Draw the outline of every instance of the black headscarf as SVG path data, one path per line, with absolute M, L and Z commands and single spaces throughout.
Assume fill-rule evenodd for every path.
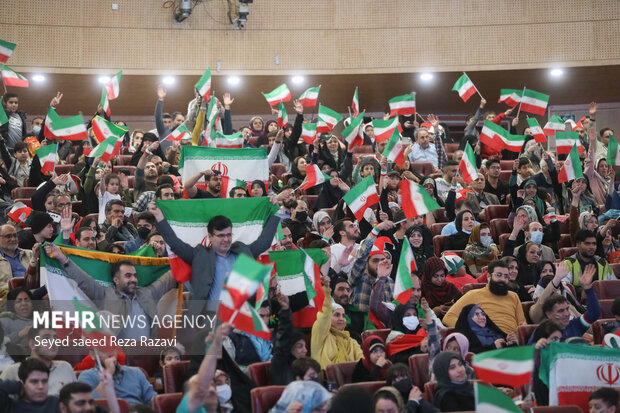
M 266 187 L 264 181 L 257 179 L 258 180 L 254 180 L 251 185 L 250 188 L 253 188 L 254 185 L 257 184 L 262 188 L 264 195 L 262 196 L 268 196 L 267 188 Z
M 473 404 L 474 392 L 473 384 L 467 380 L 463 383 L 455 383 L 450 380 L 449 374 L 450 362 L 455 358 L 461 361 L 465 366 L 465 362 L 460 354 L 446 351 L 442 351 L 436 356 L 433 362 L 433 372 L 437 381 L 435 388 L 433 403 L 437 406 L 441 406 L 441 402 L 443 398 L 447 393 L 451 393 L 461 397 L 471 397 Z
M 469 240 L 471 233 L 464 232 L 462 226 L 463 217 L 465 213 L 469 213 L 473 216 L 472 212 L 468 210 L 463 210 L 456 215 L 455 222 L 455 226 L 457 233 L 450 235 L 446 240 L 444 246 L 446 250 L 465 250 Z
M 537 272 L 537 263 L 529 263 L 526 258 L 527 250 L 526 246 L 529 244 L 527 242 L 520 247 L 516 257 L 519 265 L 518 275 L 516 280 L 518 284 L 522 286 L 529 285 L 536 285 L 539 280 L 539 272 Z
M 345 194 L 345 192 L 337 186 L 332 185 L 330 180 L 321 184 L 321 190 L 316 201 L 314 209 L 316 211 L 327 208 L 331 208 L 335 206 L 338 202 Z M 338 176 L 338 171 L 333 169 L 332 169 L 327 172 L 327 176 L 331 176 L 332 172 L 336 172 Z
M 428 176 L 424 176 L 421 181 L 421 184 L 423 187 L 426 182 L 432 182 L 433 186 L 433 192 L 432 196 L 434 200 L 438 203 L 440 207 L 444 207 L 445 206 L 444 202 L 438 195 L 437 191 L 436 182 L 432 177 Z
M 409 304 L 403 305 L 398 305 L 395 309 L 392 315 L 392 330 L 398 331 L 407 334 L 416 334 L 420 330 L 421 326 L 419 325 L 415 330 L 411 330 L 405 327 L 402 320 L 406 311 L 410 309 L 415 309 L 417 315 L 417 310 L 416 306 Z

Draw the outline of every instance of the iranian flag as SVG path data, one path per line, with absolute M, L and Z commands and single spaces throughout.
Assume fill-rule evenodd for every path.
M 400 193 L 402 200 L 402 208 L 407 219 L 426 214 L 440 208 L 435 200 L 430 196 L 424 188 L 415 182 L 404 179 L 399 182 Z
M 191 134 L 186 125 L 185 124 L 181 124 L 181 125 L 173 130 L 164 140 L 171 141 L 177 141 L 191 139 Z
M 194 86 L 202 98 L 206 101 L 210 101 L 211 85 L 211 72 L 209 67 L 199 80 Z
M 321 85 L 310 88 L 303 92 L 299 99 L 300 102 L 303 107 L 311 107 L 316 105 L 318 98 Z
M 255 294 L 260 284 L 271 272 L 271 266 L 261 264 L 254 259 L 244 254 L 240 254 L 235 261 L 232 269 L 227 277 L 225 285 L 236 308 L 240 307 L 249 298 Z
M 469 142 L 467 142 L 462 159 L 459 165 L 459 170 L 461 171 L 463 178 L 467 184 L 471 184 L 478 176 L 478 169 L 476 166 L 475 154 Z
M 359 104 L 358 91 L 358 87 L 356 87 L 353 97 L 352 102 L 351 109 L 353 113 L 353 117 L 357 117 L 359 114 Z
M 108 99 L 111 100 L 118 98 L 120 91 L 120 83 L 122 74 L 122 70 L 117 73 L 117 74 L 113 76 L 110 80 L 105 86 L 107 93 Z
M 49 175 L 54 172 L 55 167 L 57 160 L 57 152 L 58 144 L 50 144 L 41 147 L 35 151 L 39 158 L 41 165 L 41 172 L 45 175 Z
M 568 182 L 575 179 L 583 177 L 583 172 L 578 150 L 575 144 L 570 151 L 560 170 L 558 174 L 558 182 L 562 183 L 564 182 Z M 608 153 L 608 159 L 611 152 L 611 147 Z
M 477 90 L 473 83 L 464 72 L 463 75 L 457 80 L 452 89 L 452 91 L 457 91 L 462 100 L 465 102 L 473 95 L 477 92 Z
M 472 366 L 476 373 L 477 378 L 483 381 L 494 384 L 511 386 L 515 388 L 529 383 L 534 366 L 534 346 L 519 346 L 487 351 L 475 355 L 472 361 Z
M 97 145 L 89 154 L 89 158 L 100 158 L 105 162 L 109 162 L 113 158 L 120 153 L 120 149 L 123 141 L 122 137 L 112 135 Z
M 523 94 L 523 90 L 507 89 L 500 89 L 500 97 L 497 103 L 501 103 L 503 102 L 507 104 L 512 107 L 516 106 L 520 103 Z
M 321 184 L 328 181 L 332 179 L 331 177 L 325 174 L 320 170 L 319 166 L 315 164 L 311 164 L 306 166 L 306 178 L 305 180 L 298 189 L 305 190 Z
M 72 117 L 52 119 L 50 123 L 50 134 L 56 138 L 73 141 L 84 140 L 88 139 L 88 135 L 87 130 L 81 115 L 77 115 Z M 48 118 L 50 114 L 48 110 Z
M 31 215 L 32 209 L 25 204 L 21 202 L 15 202 L 11 207 L 9 212 L 7 212 L 7 216 L 17 223 L 23 228 L 26 227 L 26 220 Z
M 411 297 L 412 289 L 414 285 L 411 276 L 411 272 L 417 270 L 414 254 L 406 237 L 404 237 L 402 246 L 395 279 L 394 290 L 394 297 L 397 302 L 404 305 L 408 302 Z
M 110 103 L 107 94 L 106 88 L 102 88 L 102 95 L 100 100 L 100 104 L 106 114 L 109 116 L 111 115 Z
M 606 164 L 611 165 L 620 165 L 620 150 L 619 145 L 613 135 L 609 135 L 608 151 L 607 156 Z
M 549 99 L 549 95 L 544 94 L 530 89 L 524 89 L 521 101 L 520 109 L 521 111 L 531 113 L 537 115 L 545 115 Z
M 395 97 L 389 100 L 390 113 L 390 117 L 398 115 L 415 115 L 416 111 L 415 104 L 415 94 L 411 93 L 412 94 L 408 94 Z
M 543 133 L 547 136 L 553 136 L 556 132 L 561 131 L 565 131 L 566 127 L 564 121 L 557 115 L 553 115 L 545 125 L 543 128 Z
M 479 141 L 497 150 L 504 149 L 514 152 L 520 152 L 525 139 L 525 135 L 512 135 L 505 129 L 489 120 L 485 120 Z
M 476 406 L 476 412 L 495 413 L 522 413 L 522 411 L 508 395 L 501 391 L 479 383 L 474 383 Z
M 618 349 L 591 346 L 587 347 L 572 344 L 552 342 L 540 351 L 541 358 L 539 374 L 541 381 L 549 387 L 549 406 L 577 405 L 587 412 L 588 408 L 588 398 L 592 392 L 602 387 L 611 387 L 620 392 L 620 358 Z
M 561 132 L 559 131 L 555 133 L 556 145 L 557 154 L 569 154 L 572 147 L 576 145 L 579 153 L 585 152 L 585 149 L 581 143 L 578 132 Z
M 220 296 L 220 313 L 221 321 L 232 324 L 234 328 L 268 341 L 271 339 L 271 332 L 267 326 L 263 321 L 256 310 L 246 301 L 239 307 L 235 305 L 231 294 L 224 286 Z
M 347 142 L 348 150 L 352 150 L 354 146 L 363 146 L 363 138 L 361 135 L 360 130 L 363 121 L 364 113 L 362 113 L 355 117 L 348 126 L 342 131 L 342 135 L 345 141 Z
M 359 222 L 362 220 L 365 210 L 371 206 L 380 202 L 379 198 L 373 178 L 369 175 L 356 185 L 347 193 L 342 197 Z
M 221 178 L 222 179 L 221 186 L 220 194 L 222 198 L 230 198 L 229 194 L 232 188 L 239 187 L 246 188 L 247 184 L 245 181 L 222 175 Z
M 44 137 L 49 140 L 56 139 L 56 135 L 53 133 L 52 124 L 55 120 L 61 120 L 60 116 L 56 112 L 54 108 L 50 106 L 47 113 L 44 124 Z
M 271 107 L 281 102 L 287 102 L 291 100 L 291 94 L 286 84 L 283 84 L 278 87 L 272 91 L 266 94 L 264 92 L 263 95 Z
M 183 182 L 199 172 L 208 169 L 218 170 L 224 175 L 229 176 L 233 171 L 236 178 L 249 182 L 259 179 L 265 182 L 269 181 L 269 168 L 267 158 L 267 152 L 265 148 L 244 148 L 240 149 L 222 148 L 214 148 L 186 145 L 181 147 L 181 155 L 179 163 L 179 168 L 181 172 Z
M 536 142 L 540 143 L 544 143 L 548 141 L 543 130 L 536 119 L 535 118 L 531 118 L 527 118 L 528 125 L 533 136 Z
M 402 167 L 405 160 L 404 151 L 400 135 L 395 127 L 393 131 L 392 137 L 389 139 L 382 154 L 384 156 L 390 161 Z
M 286 128 L 288 124 L 288 116 L 283 102 L 280 102 L 279 107 L 277 118 L 277 127 L 282 128 Z
M 269 299 L 269 288 L 271 280 L 271 275 L 266 277 L 265 277 L 259 286 L 256 293 L 255 301 L 255 305 L 254 307 L 257 312 L 262 305 L 262 303 Z M 269 255 L 265 254 L 260 257 L 267 257 L 267 263 L 268 261 L 268 256 Z M 280 223 L 278 228 L 281 228 Z M 261 259 L 260 262 L 264 262 Z
M 321 310 L 325 296 L 321 284 L 320 268 L 327 260 L 325 253 L 320 249 L 298 249 L 300 250 L 269 251 L 269 259 L 275 265 L 276 277 L 281 293 L 290 297 L 297 296 L 292 300 L 308 301 L 308 305 L 300 310 L 293 313 L 293 322 L 295 326 L 300 328 L 311 327 L 316 319 L 317 312 Z
M 336 124 L 340 122 L 343 118 L 340 114 L 333 110 L 322 105 L 319 105 L 318 117 L 317 128 L 317 133 L 330 133 L 333 129 Z
M 17 45 L 13 43 L 0 39 L 0 62 L 5 63 L 6 63 L 12 54 L 15 49 Z
M 2 65 L 1 72 L 3 81 L 5 86 L 25 87 L 29 87 L 29 82 L 26 78 L 14 71 L 6 65 Z
M 216 132 L 214 141 L 216 148 L 234 148 L 238 149 L 243 147 L 243 141 L 244 143 L 243 135 L 240 131 L 232 135 L 225 135 L 219 132 Z
M 8 117 L 2 105 L 0 105 L 0 125 L 3 125 L 7 123 L 8 121 Z
M 303 123 L 302 126 L 302 131 L 301 136 L 305 143 L 308 144 L 313 144 L 314 141 L 317 133 L 316 129 L 318 124 L 314 123 Z
M 215 135 L 218 129 L 218 124 L 219 120 L 218 111 L 217 105 L 215 99 L 211 99 L 209 103 L 205 116 L 206 116 L 206 125 L 203 138 L 202 146 L 210 146 L 211 140 L 215 138 Z
M 278 210 L 278 206 L 272 205 L 267 197 L 260 197 L 256 198 L 220 199 L 161 200 L 157 200 L 156 204 L 162 211 L 168 222 L 179 239 L 192 247 L 201 244 L 208 245 L 208 239 L 207 223 L 215 216 L 223 215 L 229 218 L 233 224 L 233 242 L 240 241 L 246 244 L 250 244 L 256 240 L 261 233 L 266 221 Z M 168 248 L 168 254 L 175 279 L 180 282 L 188 281 L 191 277 L 191 264 L 186 263 L 179 258 Z
M 92 123 L 92 127 L 93 133 L 97 142 L 100 143 L 112 136 L 120 138 L 128 131 L 127 127 L 120 126 L 108 121 L 98 115 L 93 118 Z
M 403 132 L 400 127 L 398 115 L 387 120 L 373 119 L 372 123 L 376 142 L 382 142 L 388 140 L 393 136 L 394 130 L 399 129 L 399 132 Z

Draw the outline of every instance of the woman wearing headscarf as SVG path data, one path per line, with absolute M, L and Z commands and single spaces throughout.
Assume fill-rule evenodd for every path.
M 311 413 L 315 411 L 325 411 L 328 403 L 332 396 L 322 385 L 313 381 L 301 380 L 292 382 L 285 388 L 280 398 L 274 407 L 269 410 L 269 413 L 288 413 L 291 411 L 296 411 L 302 413 Z
M 386 340 L 387 355 L 393 363 L 401 362 L 408 363 L 409 356 L 422 353 L 420 346 L 423 340 L 427 335 L 426 331 L 423 329 L 419 321 L 417 308 L 410 303 L 405 305 L 398 305 L 395 309 L 392 315 L 392 330 Z
M 317 313 L 317 318 L 312 328 L 311 339 L 311 351 L 312 357 L 320 363 L 322 369 L 330 364 L 347 361 L 355 361 L 359 360 L 363 357 L 363 353 L 357 341 L 355 341 L 345 329 L 347 322 L 343 307 L 337 304 L 332 304 L 330 287 L 327 285 L 323 286 L 326 299 L 324 299 L 322 310 Z
M 455 221 L 455 226 L 457 231 L 458 232 L 447 237 L 444 244 L 444 250 L 465 250 L 472 232 L 473 228 L 475 225 L 475 218 L 472 212 L 468 210 L 463 210 L 457 214 Z
M 438 203 L 440 207 L 444 207 L 444 202 L 438 195 L 436 184 L 435 180 L 429 176 L 425 176 L 421 181 L 421 185 L 425 188 L 428 194 Z
M 385 346 L 384 342 L 379 336 L 371 335 L 364 340 L 362 347 L 364 358 L 358 361 L 353 372 L 352 381 L 354 383 L 385 380 L 385 376 L 388 368 L 391 366 L 391 362 L 386 358 Z
M 532 296 L 530 290 L 533 294 L 534 288 L 532 287 L 526 289 L 524 285 L 521 284 L 517 281 L 519 273 L 520 266 L 519 262 L 516 257 L 512 256 L 505 256 L 500 259 L 506 266 L 509 270 L 509 275 L 508 290 L 513 292 L 517 294 L 521 302 L 532 301 Z
M 277 128 L 277 122 L 274 120 L 270 120 L 266 122 L 263 131 L 258 138 L 256 144 L 257 147 L 268 144 L 268 137 L 269 133 L 275 131 Z
M 432 241 L 432 234 L 428 228 L 422 225 L 419 225 L 410 227 L 406 230 L 405 235 L 408 240 L 415 259 L 417 269 L 416 269 L 415 273 L 421 276 L 421 271 L 425 266 L 426 261 L 434 255 L 434 251 Z
M 251 137 L 258 138 L 263 134 L 264 130 L 264 122 L 261 116 L 253 116 L 250 120 L 249 124 L 250 134 Z
M 469 342 L 470 346 L 469 351 L 477 354 L 484 351 L 502 348 L 509 346 L 517 345 L 517 339 L 514 332 L 507 335 L 491 320 L 480 306 L 476 304 L 470 304 L 463 307 L 455 326 L 455 330 L 465 335 Z
M 529 314 L 532 323 L 540 323 L 546 317 L 542 309 L 543 304 L 547 298 L 554 294 L 560 294 L 567 298 L 569 305 L 569 311 L 572 317 L 580 317 L 585 311 L 570 289 L 564 287 L 562 280 L 568 273 L 569 269 L 565 262 L 560 262 L 556 268 L 554 263 L 547 261 L 540 261 L 537 265 L 537 273 L 540 280 L 533 294 L 533 300 L 536 302 L 530 307 Z
M 597 248 L 595 254 L 610 261 L 608 257 L 612 252 L 616 252 L 618 249 L 613 238 L 612 229 L 608 227 L 604 227 L 596 232 Z
M 404 401 L 401 395 L 395 387 L 385 386 L 376 391 L 373 398 L 374 412 L 377 413 L 389 412 L 404 413 L 408 411 Z
M 499 251 L 491 236 L 490 229 L 488 225 L 484 223 L 477 225 L 473 228 L 467 245 L 465 249 L 464 258 L 466 264 L 470 270 L 470 274 L 476 277 L 480 276 L 483 267 L 484 267 L 490 262 L 497 259 L 499 255 Z
M 540 260 L 540 246 L 529 240 L 521 249 L 520 247 L 516 257 L 518 262 L 519 268 L 518 275 L 516 281 L 520 286 L 536 285 L 539 280 L 537 277 L 536 265 Z
M 342 167 L 346 157 L 347 152 L 339 140 L 335 135 L 328 135 L 321 142 L 319 145 L 319 160 L 329 165 L 329 168 L 333 170 L 340 170 Z
M 315 212 L 320 210 L 334 207 L 343 196 L 348 192 L 349 188 L 339 174 L 338 170 L 331 169 L 327 173 L 332 179 L 321 184 L 321 189 L 314 207 Z
M 265 185 L 264 181 L 258 179 L 253 181 L 252 180 L 250 195 L 253 197 L 259 197 L 268 196 L 267 189 Z
M 300 186 L 306 177 L 306 169 L 307 163 L 305 158 L 301 156 L 295 158 L 292 164 L 291 171 L 292 176 L 288 179 L 287 185 L 292 186 L 290 187 L 296 188 Z
M 444 412 L 451 411 L 471 411 L 475 410 L 475 400 L 474 389 L 472 383 L 468 381 L 464 360 L 460 354 L 444 351 L 439 354 L 435 359 L 433 365 L 433 372 L 436 378 L 437 382 L 435 386 L 433 404 L 438 407 Z
M 439 318 L 443 317 L 453 303 L 462 295 L 455 285 L 446 281 L 446 269 L 443 261 L 437 257 L 431 257 L 426 261 L 421 279 L 423 294 L 431 308 Z

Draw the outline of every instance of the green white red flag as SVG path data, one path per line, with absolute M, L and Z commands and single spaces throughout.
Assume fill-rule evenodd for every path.
M 585 149 L 581 143 L 578 132 L 561 132 L 559 131 L 555 133 L 556 145 L 557 154 L 569 154 L 572 147 L 576 145 L 579 153 L 585 152 Z
M 468 99 L 477 92 L 477 90 L 473 83 L 464 72 L 463 75 L 457 80 L 452 89 L 452 91 L 456 91 L 464 102 L 467 102 Z
M 522 411 L 509 396 L 503 392 L 480 383 L 474 383 L 476 406 L 476 412 L 495 413 L 522 413 Z
M 344 195 L 343 198 L 349 208 L 353 213 L 358 221 L 362 220 L 365 211 L 372 205 L 379 203 L 379 196 L 377 192 L 373 177 L 369 175 L 352 188 L 349 192 Z
M 480 136 L 480 142 L 481 142 L 497 150 L 506 149 L 513 152 L 520 152 L 525 139 L 525 135 L 512 135 L 505 129 L 489 120 L 485 120 Z
M 66 118 L 57 117 L 56 119 L 51 119 L 50 128 L 51 136 L 61 139 L 73 141 L 84 140 L 88 139 L 88 135 L 86 125 L 84 124 L 81 114 Z M 48 118 L 50 115 L 50 111 L 48 111 Z
M 244 148 L 240 149 L 220 148 L 214 148 L 198 146 L 184 145 L 181 148 L 181 157 L 179 163 L 179 169 L 181 173 L 183 182 L 185 182 L 192 176 L 207 169 L 218 170 L 224 175 L 229 176 L 234 172 L 234 177 L 249 182 L 259 179 L 266 183 L 269 179 L 269 169 L 267 157 L 267 152 L 265 148 Z
M 345 141 L 347 142 L 348 150 L 352 150 L 353 146 L 363 146 L 363 139 L 360 129 L 362 126 L 364 116 L 363 112 L 356 117 L 352 119 L 350 124 L 342 131 L 342 135 Z
M 402 201 L 402 208 L 407 219 L 413 218 L 417 216 L 421 216 L 440 208 L 435 200 L 431 197 L 423 187 L 416 183 L 403 178 L 399 184 L 400 193 Z
M 23 228 L 27 227 L 26 226 L 26 220 L 31 215 L 32 209 L 22 202 L 15 202 L 11 207 L 9 212 L 7 212 L 7 217 L 9 217 Z
M 533 136 L 536 142 L 540 143 L 544 143 L 547 142 L 547 139 L 542 128 L 538 122 L 535 118 L 531 118 L 527 118 L 528 125 Z
M 271 279 L 271 275 L 264 278 L 264 279 L 259 286 L 257 290 L 256 295 L 254 309 L 258 312 L 261 307 L 263 302 L 269 299 L 269 288 Z M 266 253 L 265 255 L 267 258 L 268 263 L 268 256 Z M 262 262 L 264 261 L 259 261 Z
M 171 141 L 177 141 L 191 139 L 191 134 L 186 125 L 183 123 L 172 131 L 164 140 Z
M 243 135 L 240 131 L 232 135 L 225 135 L 219 132 L 216 132 L 214 140 L 216 148 L 234 148 L 238 149 L 243 147 L 244 140 Z
M 575 144 L 570 151 L 560 170 L 558 174 L 558 182 L 560 183 L 572 181 L 572 180 L 583 177 L 583 171 L 579 154 L 579 153 L 577 148 Z M 608 155 L 609 158 L 609 152 Z
M 230 192 L 232 188 L 239 187 L 246 188 L 247 184 L 245 181 L 234 178 L 227 176 L 222 175 L 221 178 L 222 179 L 221 186 L 220 194 L 222 198 L 230 198 Z
M 227 278 L 225 285 L 230 294 L 235 307 L 238 308 L 252 296 L 256 293 L 258 287 L 262 282 L 271 272 L 271 266 L 261 264 L 254 259 L 244 254 L 240 254 L 235 261 L 234 265 Z
M 6 124 L 8 121 L 8 117 L 2 105 L 0 105 L 0 126 Z
M 219 119 L 218 110 L 215 99 L 211 99 L 209 103 L 206 114 L 206 125 L 204 133 L 203 138 L 202 146 L 208 146 L 211 144 L 211 140 L 214 139 L 218 128 L 218 123 Z
M 5 63 L 6 63 L 14 51 L 17 45 L 13 43 L 0 39 L 0 62 Z
M 277 119 L 277 127 L 282 128 L 286 128 L 288 125 L 288 116 L 284 105 L 283 102 L 280 102 L 279 107 Z
M 111 111 L 109 99 L 108 100 L 107 94 L 106 87 L 102 88 L 102 95 L 100 100 L 100 104 L 106 114 L 109 116 L 111 115 Z
M 411 297 L 412 289 L 414 285 L 411 276 L 411 272 L 417 270 L 417 266 L 413 252 L 408 241 L 405 236 L 403 242 L 395 279 L 394 290 L 394 299 L 404 306 L 407 303 Z
M 608 151 L 606 163 L 608 165 L 620 165 L 620 150 L 619 145 L 613 135 L 609 135 Z
M 122 74 L 122 70 L 121 70 L 111 78 L 109 82 L 104 86 L 107 92 L 107 96 L 109 100 L 113 100 L 117 98 L 120 94 L 120 83 Z
M 97 142 L 100 143 L 112 136 L 119 138 L 122 138 L 124 134 L 128 131 L 128 128 L 112 123 L 101 117 L 97 115 L 93 118 L 92 123 L 92 127 L 93 133 Z
M 283 84 L 278 87 L 272 91 L 266 94 L 264 92 L 263 95 L 271 107 L 281 102 L 287 102 L 291 100 L 291 94 L 286 84 Z
M 372 120 L 372 123 L 376 142 L 382 142 L 388 140 L 393 136 L 394 130 L 398 129 L 401 134 L 403 129 L 400 126 L 398 115 L 387 120 L 375 119 Z
M 476 373 L 477 378 L 488 383 L 516 387 L 530 383 L 531 377 L 534 367 L 534 346 L 519 346 L 487 351 L 475 355 L 472 361 L 472 366 Z
M 358 93 L 358 87 L 356 87 L 353 97 L 352 102 L 351 109 L 353 113 L 352 115 L 353 117 L 357 117 L 359 115 L 360 111 Z
M 303 123 L 302 126 L 302 131 L 301 136 L 305 143 L 308 144 L 313 144 L 314 141 L 317 134 L 316 127 L 317 129 L 317 124 L 315 123 Z
M 271 339 L 271 333 L 269 329 L 257 312 L 247 301 L 242 303 L 240 307 L 236 306 L 228 289 L 223 287 L 220 297 L 220 315 L 222 322 L 227 322 L 232 324 L 234 328 L 268 341 Z
M 53 121 L 62 119 L 57 114 L 54 108 L 50 106 L 47 113 L 44 124 L 44 137 L 49 140 L 56 139 L 56 135 L 53 132 L 52 126 L 51 126 Z
M 303 190 L 308 189 L 321 184 L 328 181 L 332 179 L 331 177 L 323 173 L 320 169 L 318 165 L 314 164 L 306 165 L 306 178 L 299 188 Z
M 39 158 L 41 165 L 41 172 L 45 175 L 51 175 L 54 171 L 57 160 L 57 152 L 58 144 L 49 144 L 44 146 L 43 146 L 35 151 Z
M 393 131 L 392 137 L 389 139 L 382 154 L 384 156 L 390 161 L 402 167 L 405 160 L 404 149 L 402 144 L 400 135 L 395 127 Z
M 202 98 L 206 101 L 210 101 L 211 87 L 211 72 L 209 67 L 194 86 Z
M 29 87 L 29 83 L 28 79 L 14 71 L 6 65 L 2 65 L 1 69 L 2 79 L 5 86 L 25 87 Z
M 461 171 L 463 178 L 467 184 L 471 184 L 478 176 L 478 170 L 474 152 L 469 142 L 467 142 L 465 148 L 461 161 L 459 165 L 459 170 Z
M 507 89 L 500 89 L 500 97 L 498 103 L 504 102 L 510 106 L 513 107 L 519 104 L 521 100 L 523 94 L 523 90 Z
M 123 141 L 122 137 L 112 135 L 103 141 L 92 150 L 89 155 L 90 158 L 96 158 L 98 157 L 105 162 L 108 162 L 114 157 L 120 153 L 120 149 Z
M 303 107 L 311 107 L 316 105 L 318 98 L 321 85 L 310 88 L 303 92 L 299 99 L 300 102 Z
M 343 118 L 339 113 L 323 105 L 319 105 L 318 117 L 317 128 L 317 133 L 330 133 L 333 129 L 336 124 L 340 122 Z
M 415 94 L 411 93 L 409 94 L 403 95 L 395 97 L 389 100 L 390 113 L 389 115 L 390 117 L 398 115 L 415 115 L 416 111 Z
M 543 133 L 547 136 L 554 136 L 556 132 L 561 131 L 565 131 L 566 127 L 564 121 L 557 115 L 553 115 L 545 125 L 543 128 Z
M 524 89 L 523 94 L 521 100 L 520 110 L 524 112 L 532 113 L 536 115 L 545 115 L 547 107 L 549 100 L 549 95 L 544 94 L 530 89 Z

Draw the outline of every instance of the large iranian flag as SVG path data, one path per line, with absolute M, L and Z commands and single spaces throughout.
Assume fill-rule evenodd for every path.
M 343 118 L 339 113 L 323 105 L 319 105 L 318 117 L 317 128 L 317 133 L 330 133 L 333 129 L 336 124 L 340 122 Z
M 558 182 L 562 183 L 570 181 L 579 178 L 583 177 L 583 171 L 579 154 L 579 153 L 577 148 L 575 144 L 570 151 L 568 156 L 564 162 L 558 174 Z
M 394 290 L 394 299 L 404 306 L 407 303 L 411 297 L 412 291 L 414 284 L 411 276 L 411 272 L 417 270 L 417 267 L 414 255 L 407 238 L 405 236 L 402 246 L 395 279 Z
M 41 172 L 45 175 L 49 175 L 54 172 L 55 167 L 57 160 L 57 152 L 58 144 L 50 144 L 41 147 L 35 151 L 39 158 L 41 166 Z
M 97 142 L 100 143 L 112 136 L 120 138 L 128 131 L 128 128 L 112 123 L 101 117 L 97 115 L 93 118 L 92 123 L 92 130 L 94 135 Z
M 547 136 L 551 136 L 555 135 L 559 131 L 565 131 L 566 127 L 564 121 L 557 115 L 553 115 L 548 121 L 543 128 L 543 133 Z
M 538 115 L 545 115 L 549 99 L 549 95 L 544 94 L 530 89 L 524 89 L 521 101 L 520 110 L 524 112 L 532 113 Z
M 507 89 L 500 89 L 500 97 L 498 103 L 504 102 L 505 103 L 512 107 L 516 106 L 520 102 L 523 94 L 523 90 Z
M 396 129 L 394 128 L 392 136 L 388 141 L 382 154 L 384 156 L 390 161 L 402 167 L 405 160 L 404 149 L 402 144 L 400 135 Z
M 389 100 L 390 113 L 390 117 L 398 115 L 415 115 L 416 111 L 415 94 L 411 93 L 412 94 L 408 94 L 395 97 Z
M 314 141 L 317 133 L 316 129 L 318 124 L 314 123 L 303 123 L 302 126 L 302 131 L 301 136 L 305 143 L 308 144 L 313 144 Z
M 206 101 L 210 100 L 211 86 L 211 72 L 209 67 L 194 86 L 202 98 Z
M 214 140 L 215 146 L 217 148 L 234 148 L 239 149 L 243 147 L 244 140 L 243 135 L 240 131 L 231 135 L 225 135 L 219 132 L 216 132 Z
M 191 134 L 186 125 L 183 123 L 178 127 L 173 130 L 169 135 L 164 138 L 164 140 L 170 141 L 174 141 L 187 140 L 192 139 Z
M 620 148 L 618 143 L 612 134 L 609 136 L 608 151 L 606 164 L 611 165 L 620 165 Z
M 534 367 L 534 346 L 519 346 L 487 351 L 475 355 L 472 361 L 472 366 L 476 373 L 477 378 L 483 381 L 494 384 L 516 387 L 529 383 Z
M 332 179 L 331 177 L 327 175 L 322 172 L 318 165 L 314 164 L 306 166 L 305 171 L 306 169 L 306 178 L 302 184 L 298 189 L 308 189 L 321 184 L 328 181 Z
M 352 150 L 354 146 L 363 146 L 363 137 L 361 137 L 360 129 L 362 125 L 362 122 L 364 117 L 364 113 L 361 113 L 353 119 L 348 127 L 343 130 L 342 135 L 345 141 L 347 142 L 348 150 Z
M 2 75 L 2 79 L 5 86 L 25 87 L 29 87 L 29 83 L 28 79 L 24 77 L 7 66 L 3 64 L 0 70 Z
M 109 82 L 105 86 L 107 94 L 109 100 L 113 100 L 117 98 L 120 94 L 120 83 L 122 74 L 122 70 L 121 70 L 111 78 Z
M 427 192 L 422 186 L 412 181 L 406 179 L 402 179 L 399 184 L 400 193 L 402 200 L 402 208 L 407 219 L 422 215 L 440 208 L 437 203 Z
M 291 100 L 291 94 L 286 84 L 283 84 L 278 87 L 272 91 L 268 93 L 263 93 L 264 97 L 268 102 L 271 107 L 281 102 L 287 102 Z
M 463 75 L 457 80 L 452 89 L 452 91 L 456 91 L 464 102 L 467 102 L 468 99 L 477 92 L 477 90 L 473 83 L 464 72 Z
M 478 170 L 474 152 L 469 142 L 467 142 L 462 159 L 459 165 L 459 170 L 461 171 L 463 178 L 467 184 L 471 184 L 478 176 Z
M 581 143 L 578 132 L 561 132 L 559 131 L 555 133 L 556 145 L 557 154 L 569 154 L 572 147 L 576 145 L 579 153 L 585 152 L 585 149 Z
M 342 197 L 359 222 L 362 220 L 365 211 L 369 207 L 380 202 L 373 177 L 369 175 L 356 185 L 347 193 Z
M 12 54 L 15 49 L 17 45 L 13 43 L 0 39 L 0 62 L 5 63 L 6 63 Z
M 387 120 L 373 119 L 372 123 L 376 142 L 382 142 L 388 140 L 393 136 L 394 130 L 399 129 L 399 132 L 403 132 L 400 127 L 398 115 Z
M 236 178 L 251 182 L 257 179 L 267 182 L 269 179 L 269 170 L 267 158 L 267 152 L 265 148 L 244 148 L 240 149 L 220 148 L 214 148 L 186 145 L 181 147 L 181 155 L 179 163 L 179 167 L 184 182 L 192 176 L 207 169 L 219 170 L 224 175 L 228 176 L 234 174 Z
M 476 412 L 493 413 L 522 413 L 522 411 L 508 395 L 501 391 L 479 383 L 475 383 L 474 385 L 476 405 Z
M 50 133 L 56 138 L 73 141 L 84 140 L 88 139 L 88 135 L 86 126 L 83 122 L 82 115 L 71 116 L 73 117 L 62 118 L 58 117 L 58 118 L 50 121 Z M 50 113 L 48 112 L 48 117 Z
M 321 85 L 316 87 L 312 87 L 303 92 L 299 99 L 302 106 L 307 107 L 311 107 L 316 105 L 318 98 Z
M 353 97 L 352 102 L 351 108 L 353 117 L 357 117 L 359 115 L 360 111 L 359 101 L 358 94 L 358 87 L 356 87 Z
M 535 118 L 531 118 L 527 118 L 528 125 L 533 136 L 536 142 L 540 143 L 544 143 L 547 142 L 547 139 L 542 128 L 538 122 Z
M 225 285 L 229 293 L 236 308 L 240 307 L 249 298 L 254 295 L 265 277 L 268 277 L 271 271 L 271 266 L 261 264 L 254 259 L 244 254 L 240 254 L 237 258 L 226 280 Z
M 589 346 L 585 347 L 572 344 L 552 342 L 540 351 L 541 357 L 539 376 L 542 382 L 549 387 L 549 406 L 579 405 L 584 411 L 588 411 L 588 398 L 593 391 L 602 387 L 611 387 L 620 392 L 620 351 L 616 349 Z
M 220 296 L 220 315 L 222 322 L 230 323 L 237 329 L 268 341 L 271 339 L 271 332 L 267 326 L 263 321 L 257 312 L 248 302 L 244 302 L 240 307 L 235 305 L 230 293 L 224 286 Z
M 102 88 L 102 95 L 100 100 L 100 104 L 105 113 L 109 116 L 111 115 L 111 111 L 110 104 L 107 94 L 106 87 Z

